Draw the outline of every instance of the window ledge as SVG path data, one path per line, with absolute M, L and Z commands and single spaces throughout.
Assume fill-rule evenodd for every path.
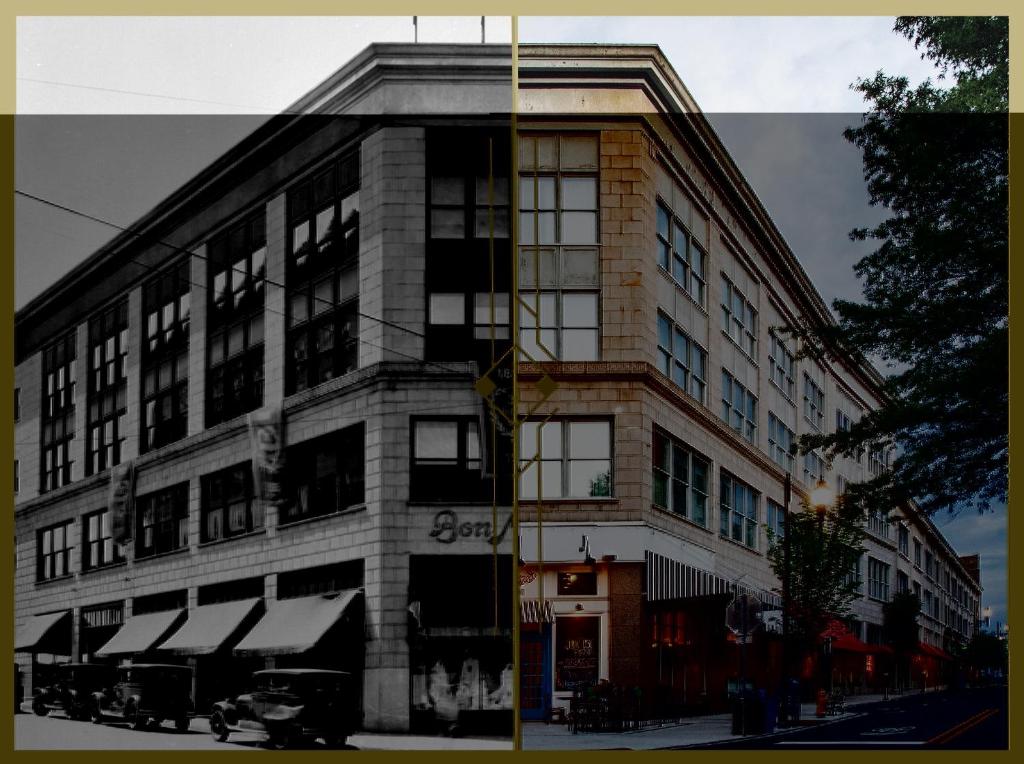
M 202 549 L 234 541 L 261 536 L 266 534 L 266 527 L 235 535 L 199 543 L 198 548 Z
M 557 506 L 590 504 L 607 505 L 618 504 L 620 500 L 616 497 L 560 497 L 556 498 L 534 499 L 520 499 L 518 504 L 526 504 L 534 507 L 540 505 L 557 505 Z
M 185 546 L 180 548 L 156 554 L 149 555 L 141 557 L 133 557 L 133 560 L 136 564 L 143 563 L 189 552 L 190 550 L 190 546 Z
M 748 546 L 744 543 L 732 539 L 731 536 L 726 536 L 719 533 L 717 537 L 721 540 L 725 541 L 750 553 L 759 556 L 763 556 L 763 553 L 756 548 Z
M 38 579 L 34 582 L 36 586 L 45 586 L 74 580 L 76 574 L 70 573 L 61 576 L 44 579 Z
M 769 378 L 769 384 L 777 390 L 780 394 L 789 404 L 795 408 L 796 406 L 795 400 L 786 393 L 773 379 Z
M 105 564 L 88 568 L 83 568 L 81 572 L 83 576 L 101 573 L 109 570 L 127 567 L 127 560 L 123 560 L 118 562 Z
M 707 527 L 696 522 L 687 517 L 674 512 L 668 509 L 652 503 L 651 508 L 659 515 L 672 518 L 682 522 L 687 526 L 706 533 L 710 536 L 714 536 L 714 531 Z
M 657 266 L 661 274 L 672 284 L 674 288 L 703 313 L 705 317 L 709 317 L 710 313 L 706 307 L 702 305 L 679 283 L 668 269 L 659 262 Z M 705 282 L 705 293 L 707 293 L 707 285 Z
M 364 504 L 354 505 L 341 510 L 336 511 L 325 514 L 302 518 L 284 523 L 278 523 L 278 529 L 285 530 L 314 522 L 358 514 L 366 511 L 367 507 L 365 503 Z

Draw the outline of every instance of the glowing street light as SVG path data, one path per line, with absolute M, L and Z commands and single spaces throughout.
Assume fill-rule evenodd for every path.
M 820 513 L 824 512 L 828 507 L 832 506 L 835 500 L 835 495 L 828 485 L 824 480 L 819 480 L 810 494 L 810 503 Z

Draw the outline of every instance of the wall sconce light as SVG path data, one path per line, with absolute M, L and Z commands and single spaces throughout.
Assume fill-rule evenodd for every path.
M 576 603 L 574 608 L 576 612 L 582 612 L 584 608 L 582 604 L 580 603 Z

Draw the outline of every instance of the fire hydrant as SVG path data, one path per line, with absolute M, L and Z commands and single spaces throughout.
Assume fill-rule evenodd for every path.
M 822 689 L 818 691 L 816 698 L 816 716 L 823 719 L 826 715 L 827 705 L 827 696 L 825 691 Z

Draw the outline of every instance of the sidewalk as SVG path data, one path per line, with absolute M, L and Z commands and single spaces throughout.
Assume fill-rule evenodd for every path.
M 347 738 L 346 747 L 362 750 L 513 750 L 512 738 L 481 738 L 394 734 L 361 731 Z M 193 717 L 190 727 L 195 732 L 209 733 L 209 719 L 205 717 Z M 251 733 L 233 732 L 230 739 L 238 741 L 256 741 L 258 736 Z
M 743 736 L 731 734 L 732 714 L 719 714 L 688 718 L 679 722 L 641 730 L 617 733 L 571 733 L 566 724 L 550 724 L 531 722 L 523 724 L 523 750 L 650 750 L 680 746 L 705 745 L 711 743 L 739 739 Z M 885 700 L 883 694 L 851 696 L 846 700 L 846 713 L 816 719 L 814 702 L 801 705 L 801 726 L 776 730 L 771 736 L 782 735 L 810 724 L 826 723 L 857 716 L 856 706 Z M 889 701 L 897 701 L 914 693 L 900 695 L 889 695 Z

